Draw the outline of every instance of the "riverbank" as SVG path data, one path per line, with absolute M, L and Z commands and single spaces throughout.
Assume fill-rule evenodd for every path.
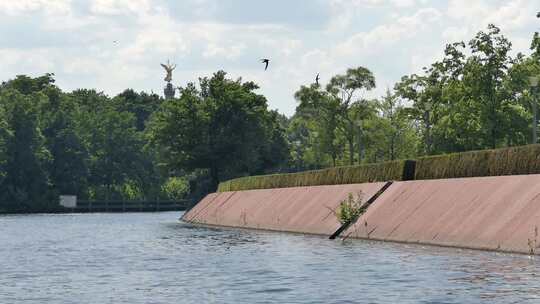
M 103 201 L 91 200 L 78 200 L 73 207 L 67 207 L 59 205 L 52 206 L 48 208 L 42 208 L 7 210 L 0 209 L 0 215 L 5 214 L 51 214 L 74 213 L 93 213 L 97 212 L 102 213 L 147 212 L 185 211 L 194 205 L 192 200 L 178 200 L 174 201 L 170 200 L 158 200 L 136 201 L 114 200 Z
M 540 182 L 540 175 L 517 175 L 511 176 L 482 177 L 395 182 L 378 197 L 361 217 L 339 236 L 345 237 L 419 244 L 424 244 L 527 254 L 537 254 L 540 246 L 538 227 L 540 223 L 540 188 L 536 187 Z M 361 184 L 300 187 L 223 192 L 209 195 L 183 216 L 183 220 L 190 223 L 315 234 L 330 236 L 339 229 L 341 225 L 335 215 L 340 202 L 351 193 L 363 192 L 364 202 L 383 187 L 384 183 L 365 183 Z

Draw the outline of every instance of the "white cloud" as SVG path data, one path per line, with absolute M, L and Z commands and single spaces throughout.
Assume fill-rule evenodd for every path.
M 148 0 L 93 0 L 90 7 L 91 12 L 96 14 L 113 15 L 118 15 L 128 13 L 135 13 L 140 14 L 149 11 L 151 7 L 151 2 Z
M 428 29 L 430 25 L 440 19 L 441 13 L 437 10 L 433 8 L 420 9 L 420 10 L 411 16 L 405 16 L 398 18 L 396 22 L 387 24 L 380 25 L 368 32 L 363 32 L 355 34 L 345 42 L 338 45 L 337 50 L 337 54 L 347 55 L 369 53 L 376 53 L 383 49 L 404 41 L 421 34 L 424 30 Z
M 430 1 L 422 0 L 390 0 L 390 3 L 398 7 L 410 7 L 415 6 L 421 4 L 425 4 L 429 2 Z
M 43 74 L 47 71 L 51 71 L 55 66 L 55 60 L 50 60 L 55 57 L 55 50 L 44 48 L 42 49 L 23 50 L 11 49 L 0 49 L 0 66 L 2 66 L 4 70 L 11 71 L 18 71 L 14 74 Z M 12 77 L 16 75 L 11 75 Z
M 470 31 L 468 27 L 464 26 L 449 26 L 443 31 L 442 35 L 447 41 L 452 42 L 462 41 L 470 37 Z
M 237 58 L 243 54 L 246 49 L 246 45 L 242 43 L 234 45 L 228 46 L 221 46 L 215 43 L 209 43 L 206 48 L 206 49 L 203 53 L 203 57 L 208 58 L 216 57 L 221 58 L 232 59 Z
M 296 105 L 293 95 L 300 85 L 313 82 L 316 74 L 320 72 L 323 85 L 335 74 L 344 72 L 347 68 L 361 65 L 370 68 L 377 78 L 378 88 L 371 95 L 380 95 L 403 75 L 420 71 L 422 67 L 442 57 L 445 43 L 460 40 L 469 40 L 477 31 L 485 29 L 488 22 L 495 22 L 511 40 L 518 51 L 526 51 L 533 31 L 540 29 L 540 24 L 534 15 L 536 0 L 458 0 L 438 1 L 416 0 L 333 0 L 326 2 L 326 20 L 308 20 L 321 27 L 300 28 L 285 20 L 280 23 L 266 17 L 265 22 L 235 22 L 230 19 L 217 17 L 221 6 L 210 0 L 128 0 L 94 0 L 77 5 L 67 0 L 0 0 L 0 17 L 0 30 L 15 26 L 14 31 L 4 30 L 2 38 L 10 34 L 23 36 L 28 33 L 61 38 L 41 45 L 33 44 L 32 40 L 4 39 L 0 45 L 0 80 L 7 80 L 18 74 L 40 75 L 49 72 L 54 72 L 61 87 L 68 90 L 83 87 L 96 88 L 112 95 L 126 88 L 161 92 L 163 85 L 163 72 L 159 63 L 170 59 L 179 65 L 173 76 L 176 85 L 183 85 L 188 81 L 196 81 L 199 76 L 207 76 L 219 69 L 225 69 L 231 76 L 256 81 L 261 87 L 260 92 L 267 96 L 271 107 L 291 115 Z M 265 72 L 259 59 L 265 57 L 272 59 L 269 70 Z M 34 24 L 18 21 L 21 16 L 31 20 L 40 20 Z M 312 0 L 299 0 L 310 6 Z M 250 13 L 234 11 L 240 15 Z
M 268 50 L 275 55 L 280 55 L 286 57 L 291 55 L 302 47 L 302 41 L 295 39 L 291 39 L 287 37 L 283 37 L 273 38 L 266 37 L 258 42 L 262 47 Z
M 335 6 L 347 7 L 360 7 L 362 8 L 378 6 L 385 6 L 406 7 L 410 7 L 421 4 L 425 4 L 429 2 L 428 0 L 331 0 L 330 3 Z
M 143 60 L 149 56 L 156 55 L 167 57 L 169 55 L 182 56 L 188 54 L 190 51 L 191 42 L 179 31 L 173 31 L 165 25 L 162 27 L 158 26 L 154 27 L 146 27 L 137 33 L 134 41 L 120 41 L 120 49 L 117 54 L 129 61 L 138 61 Z
M 0 15 L 3 14 L 14 16 L 22 15 L 28 13 L 39 12 L 43 12 L 47 14 L 65 14 L 70 12 L 71 6 L 71 0 L 0 0 Z
M 484 28 L 488 23 L 493 23 L 506 30 L 513 30 L 537 23 L 536 16 L 535 16 L 538 9 L 537 4 L 532 0 L 521 0 L 493 1 L 477 0 L 473 1 L 467 0 L 450 0 L 448 6 L 448 15 L 453 18 L 465 23 L 468 27 L 477 30 L 479 27 Z

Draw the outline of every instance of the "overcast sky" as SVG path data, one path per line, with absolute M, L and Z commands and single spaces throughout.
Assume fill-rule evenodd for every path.
M 0 0 L 0 80 L 6 80 L 20 74 L 36 76 L 49 72 L 55 73 L 58 85 L 63 89 L 94 88 L 113 96 L 127 88 L 163 94 L 164 72 L 159 63 L 169 59 L 178 65 L 173 75 L 174 85 L 182 85 L 223 68 L 232 76 L 254 81 L 261 86 L 260 92 L 267 97 L 271 108 L 288 115 L 293 114 L 296 104 L 293 95 L 300 85 L 313 82 L 316 74 L 321 73 L 321 82 L 325 83 L 333 75 L 344 72 L 348 67 L 365 66 L 374 72 L 378 88 L 370 95 L 379 96 L 403 75 L 417 72 L 441 56 L 446 43 L 470 39 L 478 30 L 485 29 L 489 22 L 498 25 L 514 44 L 514 51 L 527 53 L 533 32 L 540 29 L 540 20 L 534 17 L 540 9 L 539 0 L 275 0 L 269 1 L 245 0 Z M 273 61 L 266 73 L 259 59 L 266 57 Z

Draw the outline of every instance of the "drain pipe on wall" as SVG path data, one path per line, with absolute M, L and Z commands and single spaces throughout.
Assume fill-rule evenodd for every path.
M 365 213 L 370 206 L 377 200 L 379 196 L 383 194 L 393 183 L 393 181 L 388 181 L 381 189 L 370 198 L 367 202 L 363 204 L 361 208 L 358 216 L 345 223 L 328 238 L 332 240 L 336 239 L 343 231 L 344 231 L 357 221 L 360 216 Z

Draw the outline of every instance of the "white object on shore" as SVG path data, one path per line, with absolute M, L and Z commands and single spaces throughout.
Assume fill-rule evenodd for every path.
M 77 205 L 77 196 L 75 195 L 60 195 L 60 205 L 67 208 L 75 208 Z

